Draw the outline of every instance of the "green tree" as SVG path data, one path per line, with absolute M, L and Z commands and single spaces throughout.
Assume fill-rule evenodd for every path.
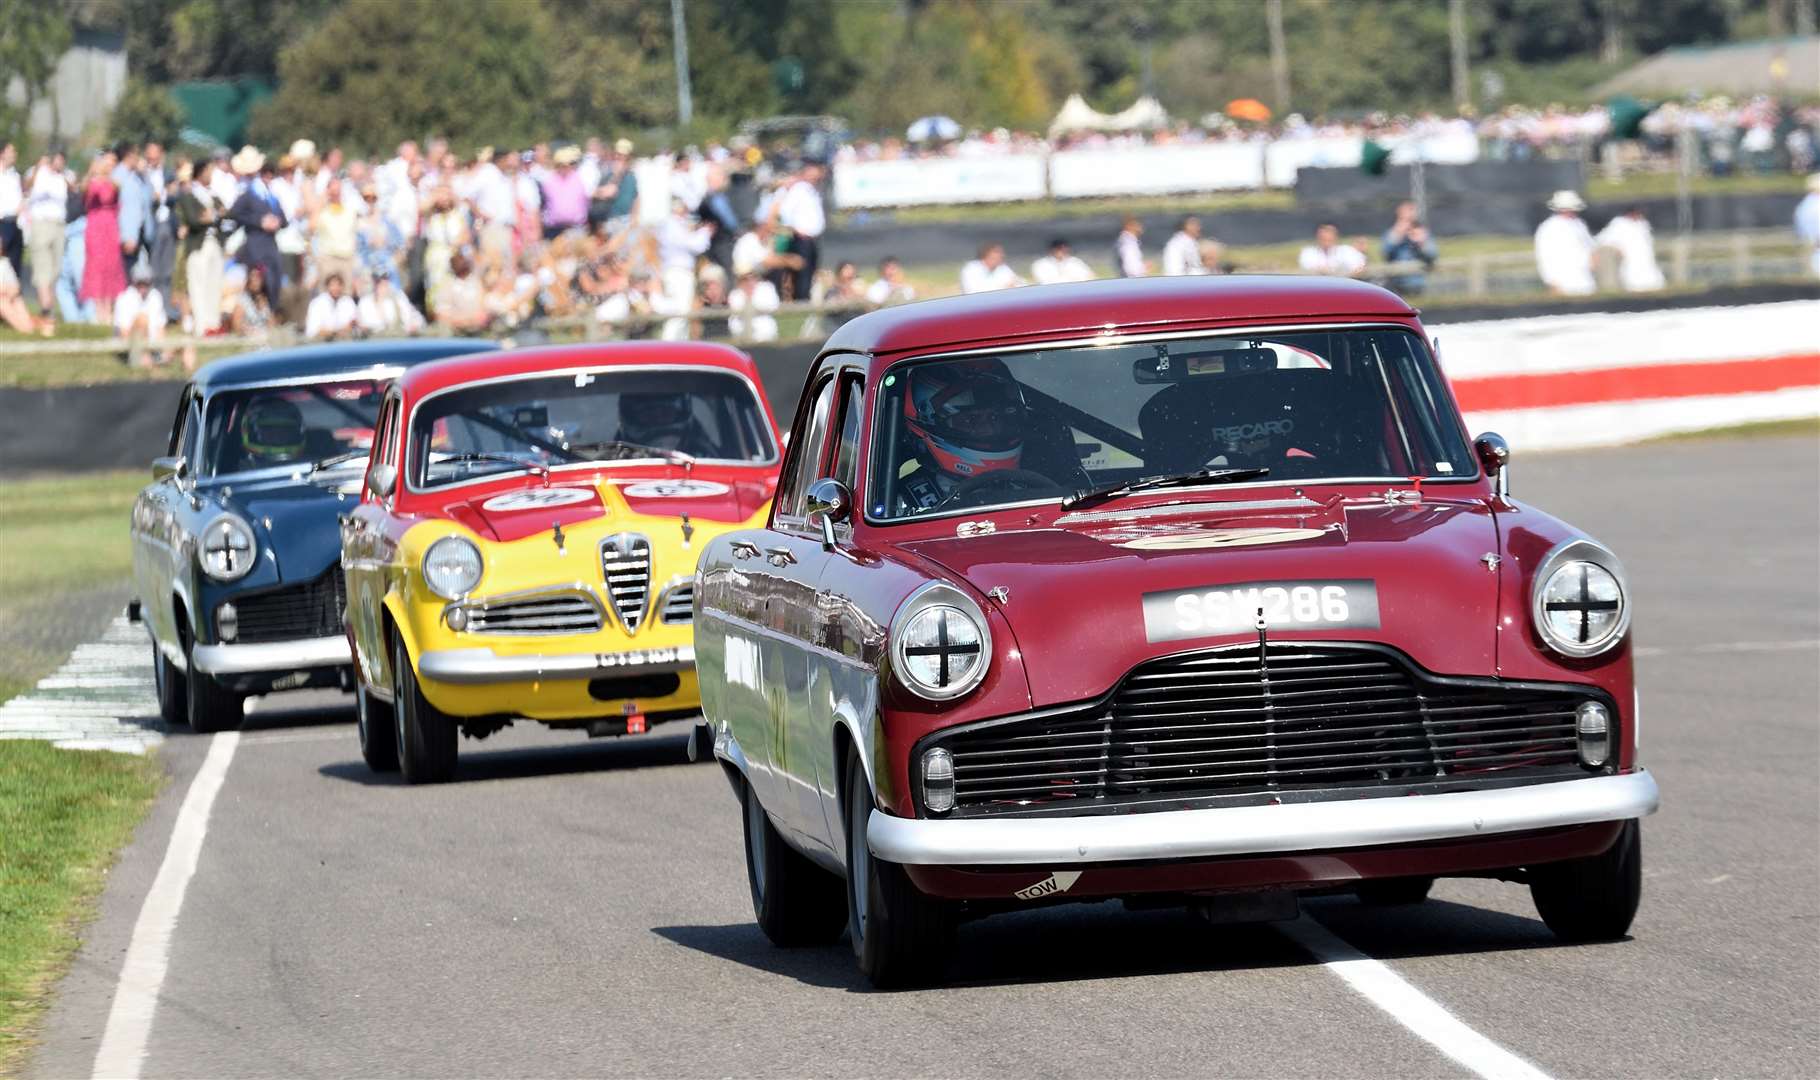
M 79 0 L 65 0 L 82 27 L 122 32 L 135 75 L 155 84 L 198 79 L 251 77 L 269 81 L 277 75 L 279 54 L 286 43 L 298 39 L 337 5 L 337 0 Z M 40 6 L 48 6 L 56 0 L 35 0 Z
M 177 141 L 184 117 L 181 109 L 167 89 L 135 79 L 130 79 L 110 114 L 107 129 L 110 142 L 130 142 L 136 144 L 155 141 L 169 147 Z
M 495 3 L 490 0 L 394 0 L 388 3 L 346 3 L 279 55 L 279 90 L 255 115 L 250 134 L 261 143 L 276 146 L 300 136 L 362 154 L 388 150 L 402 139 L 441 133 L 460 146 L 525 145 L 552 134 L 551 117 L 545 111 L 550 59 L 570 49 L 544 8 L 530 3 Z
M 60 57 L 70 47 L 71 25 L 62 10 L 41 0 L 0 0 L 0 141 L 18 141 L 24 138 L 32 104 L 46 92 Z M 5 84 L 13 75 L 18 77 L 24 89 L 23 107 L 13 108 L 5 95 Z

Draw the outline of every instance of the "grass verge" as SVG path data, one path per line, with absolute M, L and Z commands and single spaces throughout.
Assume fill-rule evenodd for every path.
M 0 741 L 0 1075 L 13 1075 L 21 1065 L 34 1025 L 48 1002 L 50 990 L 76 950 L 80 925 L 90 913 L 116 854 L 127 841 L 164 781 L 158 760 L 105 752 L 60 750 L 40 741 Z
M 97 615 L 118 605 L 130 576 L 131 554 L 128 521 L 133 497 L 147 481 L 145 473 L 122 471 L 62 476 L 27 476 L 0 484 L 0 702 L 20 693 L 57 666 L 73 646 L 94 632 Z
M 157 761 L 112 753 L 61 750 L 31 740 L 0 740 L 0 1076 L 12 1075 L 21 1065 L 29 1034 L 78 942 L 78 930 L 104 883 L 106 870 L 159 789 L 163 773 Z M 0 701 L 27 690 L 94 629 L 92 622 L 117 604 L 131 570 L 127 520 L 132 498 L 144 481 L 142 473 L 115 472 L 74 476 L 25 477 L 0 485 Z

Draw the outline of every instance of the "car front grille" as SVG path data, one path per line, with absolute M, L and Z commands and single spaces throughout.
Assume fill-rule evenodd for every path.
M 547 635 L 596 632 L 603 626 L 603 612 L 592 599 L 580 593 L 543 593 L 509 599 L 485 601 L 469 607 L 467 631 L 477 633 Z
M 1190 654 L 1148 662 L 1132 670 L 1110 696 L 1088 709 L 958 729 L 925 743 L 947 747 L 954 756 L 957 812 L 998 812 L 1027 808 L 1069 811 L 1099 804 L 1177 803 L 1198 798 L 1348 787 L 1403 785 L 1556 769 L 1576 764 L 1575 708 L 1589 694 L 1427 678 L 1391 651 L 1355 647 L 1272 644 Z
M 601 545 L 602 572 L 608 589 L 610 604 L 628 633 L 636 632 L 644 619 L 650 592 L 651 552 L 648 538 L 635 534 L 618 534 L 605 539 Z
M 686 624 L 692 622 L 694 585 L 690 582 L 676 585 L 664 594 L 661 610 L 661 621 L 666 624 Z
M 343 619 L 347 593 L 342 570 L 337 565 L 310 582 L 236 598 L 232 601 L 237 612 L 237 631 L 233 643 L 248 644 L 288 641 L 340 635 L 344 634 Z

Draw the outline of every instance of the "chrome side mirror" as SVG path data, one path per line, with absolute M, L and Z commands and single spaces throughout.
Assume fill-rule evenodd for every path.
M 366 485 L 369 492 L 379 499 L 389 498 L 396 486 L 396 468 L 390 464 L 380 463 L 372 466 L 367 475 Z
M 187 458 L 180 455 L 155 457 L 151 464 L 151 472 L 154 481 L 174 477 L 180 485 L 188 476 L 189 472 Z
M 835 523 L 848 520 L 851 515 L 851 494 L 846 485 L 832 478 L 822 478 L 811 485 L 806 494 L 806 514 L 809 520 L 820 525 L 822 542 L 825 550 L 832 550 L 836 543 L 834 529 Z
M 1508 465 L 1510 458 L 1509 446 L 1502 436 L 1493 432 L 1486 432 L 1476 438 L 1473 445 L 1475 453 L 1488 476 L 1493 479 L 1497 496 L 1501 499 L 1509 499 Z

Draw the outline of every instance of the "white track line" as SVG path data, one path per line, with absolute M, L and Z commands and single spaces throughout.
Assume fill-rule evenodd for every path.
M 1487 1080 L 1547 1080 L 1547 1075 L 1525 1060 L 1479 1034 L 1382 963 L 1367 956 L 1311 918 L 1306 917 L 1274 926 L 1382 1011 L 1449 1058 Z
M 1791 639 L 1787 640 L 1719 642 L 1683 647 L 1641 646 L 1634 649 L 1634 655 L 1641 658 L 1669 655 L 1696 654 L 1723 654 L 1765 652 L 1804 651 L 1820 648 L 1820 639 Z
M 238 731 L 213 735 L 210 748 L 178 811 L 167 852 L 135 923 L 94 1066 L 94 1077 L 123 1078 L 139 1076 L 147 1048 L 154 1013 L 168 965 L 172 936 L 188 885 L 197 867 L 210 813 L 240 739 Z

